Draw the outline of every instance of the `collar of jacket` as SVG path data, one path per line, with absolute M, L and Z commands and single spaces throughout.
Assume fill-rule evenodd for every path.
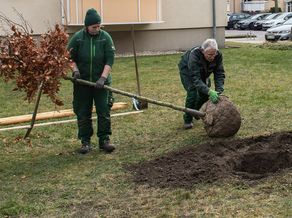
M 102 31 L 101 29 L 100 29 L 98 34 L 94 35 L 90 34 L 87 29 L 85 26 L 83 30 L 86 35 L 90 37 L 97 38 L 99 37 Z

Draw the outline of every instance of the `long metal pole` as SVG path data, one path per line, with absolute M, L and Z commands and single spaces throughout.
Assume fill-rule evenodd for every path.
M 131 34 L 132 38 L 133 50 L 135 65 L 136 78 L 137 80 L 138 95 L 141 95 L 140 81 L 138 67 L 137 59 L 136 50 L 135 36 L 134 29 L 134 25 L 132 25 Z
M 216 39 L 216 7 L 215 0 L 212 0 L 212 4 L 213 18 L 213 38 Z
M 115 93 L 130 97 L 135 98 L 139 100 L 145 101 L 153 104 L 170 108 L 176 110 L 185 112 L 190 114 L 195 117 L 204 117 L 205 115 L 205 113 L 192 109 L 174 105 L 169 103 L 159 101 L 151 99 L 127 92 L 116 89 L 106 85 L 104 85 L 104 89 L 106 89 Z M 73 82 L 77 82 L 80 84 L 86 85 L 88 86 L 95 87 L 96 85 L 95 83 L 79 79 L 74 80 L 74 78 L 66 76 L 66 77 L 63 79 L 70 80 Z

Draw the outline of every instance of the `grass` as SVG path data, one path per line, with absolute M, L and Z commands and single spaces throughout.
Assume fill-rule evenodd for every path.
M 112 140 L 118 147 L 112 155 L 106 155 L 95 149 L 90 154 L 83 156 L 74 152 L 79 146 L 79 142 L 76 138 L 76 123 L 34 128 L 31 134 L 30 143 L 21 139 L 25 134 L 25 130 L 17 130 L 6 132 L 0 132 L 0 217 L 10 216 L 15 217 L 133 217 L 275 217 L 290 217 L 292 213 L 291 171 L 265 179 L 258 183 L 250 185 L 237 181 L 229 181 L 218 183 L 197 185 L 192 190 L 176 189 L 162 189 L 136 185 L 131 182 L 131 175 L 123 169 L 124 165 L 152 159 L 168 152 L 187 146 L 215 140 L 208 138 L 200 122 L 190 131 L 182 131 L 182 113 L 150 104 L 148 109 L 141 114 L 122 117 L 113 117 L 112 122 L 113 135 Z M 243 124 L 235 138 L 241 138 L 288 130 L 292 129 L 292 111 L 291 87 L 292 79 L 292 62 L 288 61 L 292 50 L 276 50 L 268 48 L 241 44 L 239 48 L 222 49 L 226 74 L 225 92 L 239 108 L 243 119 Z M 184 104 L 185 93 L 180 82 L 177 67 L 180 54 L 156 56 L 139 57 L 138 61 L 141 78 L 142 94 L 148 97 L 180 105 Z M 32 113 L 34 105 L 23 101 L 24 93 L 12 92 L 13 84 L 0 81 L 0 100 L 1 106 L 0 117 Z M 133 58 L 117 58 L 113 73 L 113 87 L 131 92 L 137 91 Z M 60 95 L 65 104 L 61 109 L 71 108 L 72 94 L 72 83 L 64 81 L 61 88 Z M 40 111 L 44 112 L 56 109 L 47 98 L 42 97 Z M 128 98 L 116 95 L 116 101 L 131 102 Z M 95 135 L 92 140 L 96 145 L 97 139 Z

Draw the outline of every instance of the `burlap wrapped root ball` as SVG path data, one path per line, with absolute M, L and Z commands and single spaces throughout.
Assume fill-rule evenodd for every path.
M 241 125 L 241 118 L 240 114 L 238 110 L 232 102 L 225 96 L 221 96 L 219 97 L 219 101 L 217 104 L 213 104 L 210 100 L 208 101 L 202 106 L 201 111 L 205 113 L 206 115 L 202 118 L 204 125 L 204 127 L 209 137 L 229 137 L 235 135 L 238 131 Z

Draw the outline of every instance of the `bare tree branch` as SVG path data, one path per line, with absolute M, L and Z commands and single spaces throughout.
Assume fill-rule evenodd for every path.
M 21 30 L 22 31 L 27 34 L 29 34 L 29 32 L 26 27 L 21 24 L 18 23 L 14 21 L 9 18 L 2 12 L 0 12 L 0 22 L 4 24 L 9 27 L 10 30 L 13 26 L 14 26 Z
M 24 17 L 22 13 L 20 13 L 17 9 L 13 7 L 14 12 L 15 12 L 20 19 L 22 23 L 22 24 L 25 29 L 27 33 L 31 33 L 32 35 L 33 31 L 32 27 Z

